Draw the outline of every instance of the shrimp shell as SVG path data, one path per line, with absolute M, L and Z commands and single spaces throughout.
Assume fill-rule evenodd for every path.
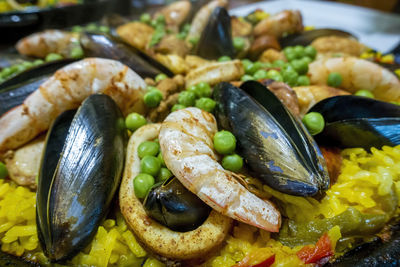
M 10 149 L 16 148 L 24 144 L 32 139 L 40 133 L 48 129 L 53 120 L 64 111 L 77 108 L 89 95 L 97 93 L 103 93 L 111 96 L 125 115 L 132 111 L 143 112 L 144 108 L 143 97 L 143 93 L 146 86 L 145 82 L 134 72 L 126 66 L 117 61 L 97 58 L 88 58 L 69 65 L 59 70 L 35 91 L 27 97 L 23 104 L 14 108 L 0 117 L 0 153 Z
M 302 17 L 300 11 L 296 10 L 285 10 L 264 19 L 257 24 L 254 28 L 253 32 L 255 36 L 266 35 L 272 35 L 279 39 L 285 33 L 297 33 L 303 31 Z
M 197 108 L 186 108 L 172 113 L 166 118 L 161 127 L 159 139 L 163 157 L 167 166 L 171 171 L 180 181 L 187 188 L 215 210 L 225 215 L 248 224 L 273 232 L 278 232 L 280 226 L 281 220 L 279 211 L 269 202 L 261 199 L 251 193 L 234 178 L 232 173 L 223 169 L 223 168 L 218 162 L 218 156 L 213 149 L 213 137 L 217 130 L 216 120 L 212 115 Z
M 342 79 L 342 83 L 340 88 L 352 93 L 362 89 L 365 90 L 371 91 L 377 99 L 385 101 L 400 101 L 400 81 L 394 74 L 385 68 L 369 61 L 354 57 L 335 57 L 333 58 L 322 58 L 311 63 L 309 66 L 308 76 L 310 77 L 311 84 L 323 85 L 327 84 L 328 75 L 333 72 L 341 73 Z

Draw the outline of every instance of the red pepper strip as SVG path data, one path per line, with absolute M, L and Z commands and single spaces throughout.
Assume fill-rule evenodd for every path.
M 270 267 L 275 261 L 275 254 L 273 255 L 262 262 L 255 265 L 250 266 L 252 267 Z
M 318 241 L 315 246 L 307 246 L 303 247 L 300 251 L 297 252 L 297 256 L 305 263 L 307 264 L 312 263 L 316 263 L 323 258 L 332 256 L 334 253 L 332 249 L 331 242 L 331 241 L 327 233 L 325 233 Z

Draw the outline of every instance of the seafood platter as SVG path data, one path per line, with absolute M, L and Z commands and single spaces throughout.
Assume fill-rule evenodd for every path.
M 62 30 L 48 29 L 22 38 L 14 45 L 18 55 L 3 55 L 0 64 L 0 266 L 207 266 L 265 267 L 272 266 L 398 266 L 400 262 L 400 66 L 395 53 L 383 54 L 359 42 L 356 37 L 346 31 L 330 28 L 319 29 L 304 24 L 301 11 L 288 9 L 273 13 L 258 8 L 242 16 L 228 15 L 228 0 L 194 1 L 175 1 L 152 14 L 145 13 L 134 21 L 121 17 L 110 17 L 97 24 L 79 25 Z

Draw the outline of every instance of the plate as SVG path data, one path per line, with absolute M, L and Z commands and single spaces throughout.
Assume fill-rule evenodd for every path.
M 238 16 L 244 16 L 258 8 L 270 13 L 276 13 L 285 9 L 297 9 L 301 11 L 303 18 L 303 24 L 309 26 L 314 26 L 317 28 L 333 28 L 343 30 L 349 32 L 358 37 L 360 42 L 372 48 L 385 53 L 390 51 L 397 46 L 400 41 L 400 15 L 392 14 L 361 7 L 333 2 L 305 0 L 279 0 L 277 1 L 264 1 L 240 7 L 230 10 L 230 14 Z

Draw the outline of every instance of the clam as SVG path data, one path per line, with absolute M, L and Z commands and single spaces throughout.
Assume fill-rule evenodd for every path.
M 312 112 L 318 112 L 322 114 L 325 120 L 325 127 L 322 133 L 315 136 L 318 143 L 345 148 L 354 147 L 361 147 L 367 149 L 374 147 L 380 149 L 383 145 L 394 146 L 400 144 L 400 106 L 393 104 L 369 98 L 349 95 L 328 98 L 319 102 L 309 110 Z
M 97 231 L 97 228 L 106 215 L 119 183 L 123 168 L 126 141 L 127 137 L 123 124 L 123 115 L 113 100 L 105 95 L 92 95 L 86 99 L 77 111 L 68 111 L 59 116 L 53 124 L 47 136 L 39 174 L 37 197 L 37 225 L 39 240 L 45 254 L 53 261 L 61 261 L 71 258 L 89 243 Z
M 174 231 L 183 232 L 191 231 L 202 225 L 209 215 L 211 208 L 199 199 L 196 195 L 192 193 L 183 186 L 176 177 L 172 177 L 163 183 L 154 186 L 148 194 L 143 204 L 147 214 L 161 224 Z
M 204 58 L 211 59 L 217 59 L 222 56 L 226 56 L 233 57 L 235 53 L 232 40 L 231 25 L 231 20 L 229 15 L 225 8 L 221 7 L 216 7 L 210 17 L 208 23 L 202 33 L 196 49 L 196 54 Z
M 146 77 L 154 77 L 161 72 L 171 76 L 174 74 L 170 70 L 154 60 L 148 58 L 144 59 L 139 55 L 140 53 L 132 47 L 127 45 L 115 37 L 103 34 L 87 33 L 83 33 L 80 38 L 80 42 L 86 57 L 99 57 L 117 60 L 129 67 L 141 76 Z
M 252 174 L 264 183 L 281 192 L 293 195 L 306 196 L 312 196 L 329 187 L 329 178 L 323 157 L 315 142 L 302 125 L 286 108 L 276 96 L 260 83 L 251 81 L 243 84 L 240 89 L 228 83 L 221 83 L 214 88 L 214 98 L 218 103 L 216 107 L 216 117 L 220 127 L 230 130 L 236 137 L 238 144 L 238 151 L 244 158 Z

